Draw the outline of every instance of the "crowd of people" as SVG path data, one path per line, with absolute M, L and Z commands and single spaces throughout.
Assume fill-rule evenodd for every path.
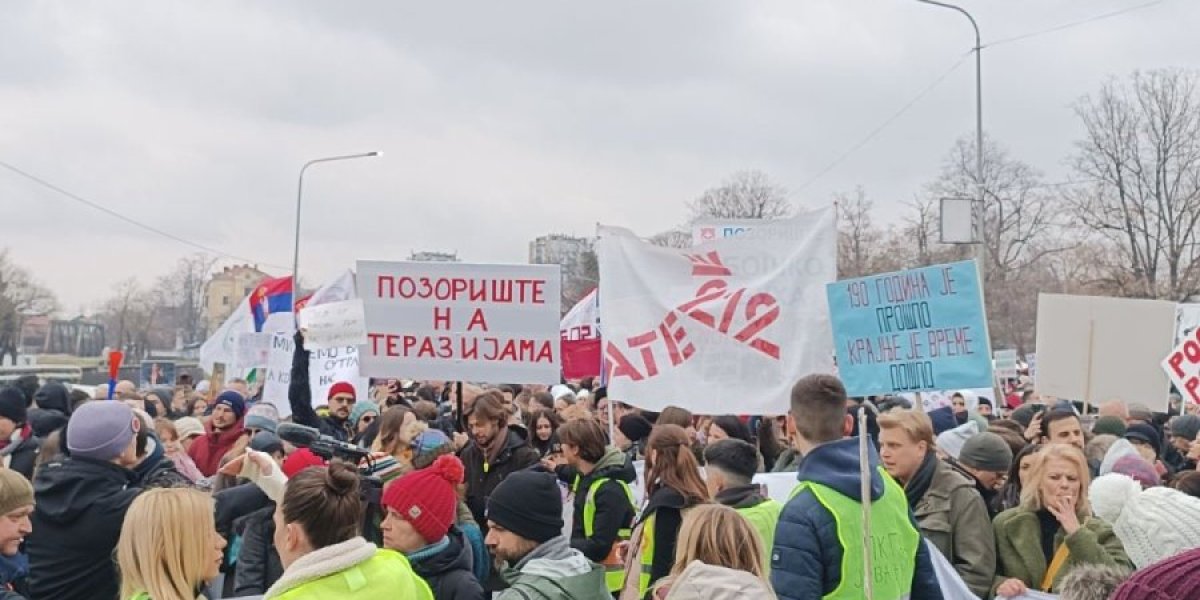
M 590 381 L 544 386 L 374 380 L 368 398 L 341 381 L 314 403 L 303 336 L 298 335 L 287 404 L 277 407 L 246 381 L 141 390 L 128 381 L 89 397 L 55 382 L 24 378 L 0 391 L 0 600 L 132 600 L 386 598 L 445 600 L 680 600 L 862 598 L 892 599 L 993 598 L 1043 591 L 1065 598 L 1200 598 L 1187 573 L 1200 567 L 1200 415 L 1168 416 L 1119 402 L 1103 403 L 1095 414 L 1069 401 L 1044 401 L 1015 381 L 1015 395 L 995 404 L 964 391 L 936 410 L 898 397 L 851 399 L 835 375 L 809 375 L 794 384 L 788 414 L 779 416 L 695 415 L 676 405 L 655 414 L 609 397 Z M 787 502 L 771 498 L 754 477 L 765 472 L 795 472 Z M 329 442 L 300 448 L 281 438 L 284 421 L 313 428 Z M 859 436 L 868 437 L 865 466 Z

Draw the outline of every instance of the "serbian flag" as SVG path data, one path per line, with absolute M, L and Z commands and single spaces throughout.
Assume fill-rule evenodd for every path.
M 250 297 L 250 303 L 256 332 L 261 332 L 269 316 L 274 313 L 292 313 L 292 279 L 290 275 L 286 277 L 265 279 L 255 288 Z
M 571 309 L 560 321 L 562 369 L 564 379 L 580 379 L 599 376 L 601 372 L 601 355 L 600 316 L 597 290 L 593 290 Z

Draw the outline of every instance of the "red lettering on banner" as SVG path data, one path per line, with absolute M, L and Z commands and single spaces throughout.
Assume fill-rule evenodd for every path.
M 539 340 L 519 338 L 501 338 L 468 336 L 457 338 L 446 336 L 422 336 L 387 334 L 371 332 L 367 334 L 372 355 L 398 358 L 477 360 L 481 359 L 480 346 L 484 348 L 481 360 L 496 361 L 538 363 L 553 363 L 556 340 Z
M 390 298 L 395 296 L 394 295 L 395 282 L 394 277 L 381 275 L 377 277 L 377 296 L 381 298 L 385 297 L 385 289 L 387 293 L 386 297 Z
M 461 338 L 461 357 L 465 360 L 476 360 L 479 355 L 479 342 L 477 338 L 465 338 Z
M 655 331 L 651 331 L 632 337 L 627 340 L 627 344 L 632 348 L 640 346 L 644 346 L 640 351 L 647 377 L 655 377 L 658 373 L 657 365 L 654 358 L 652 348 L 648 346 L 657 339 L 657 335 Z
M 720 277 L 732 275 L 732 271 L 722 263 L 718 251 L 712 251 L 705 255 L 687 255 L 687 257 L 692 263 L 692 276 L 697 277 L 708 277 L 713 276 Z
M 476 309 L 467 327 L 467 331 L 472 331 L 477 325 L 484 332 L 488 331 L 488 326 L 482 309 Z
M 674 312 L 670 312 L 659 326 L 659 331 L 667 347 L 668 355 L 673 366 L 677 366 L 695 354 L 695 347 L 688 341 L 681 349 L 680 345 L 686 340 L 686 332 L 682 326 L 676 327 L 678 320 Z
M 644 377 L 613 343 L 610 342 L 605 344 L 605 353 L 607 364 L 610 366 L 608 380 L 617 377 L 628 377 L 634 381 L 642 381 Z
M 451 330 L 451 309 L 448 307 L 445 308 L 433 307 L 433 329 L 437 330 L 442 329 L 447 330 Z

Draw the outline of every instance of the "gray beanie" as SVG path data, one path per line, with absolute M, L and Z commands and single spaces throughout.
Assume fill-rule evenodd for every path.
M 122 401 L 93 401 L 83 404 L 72 416 L 67 427 L 67 445 L 71 456 L 102 461 L 109 461 L 121 455 L 131 444 L 135 436 L 134 422 L 136 418 L 131 408 Z
M 1192 415 L 1182 415 L 1170 421 L 1170 435 L 1182 437 L 1195 442 L 1198 433 L 1200 433 L 1200 416 Z
M 983 432 L 969 438 L 964 444 L 958 458 L 959 462 L 968 467 L 984 471 L 999 472 L 1006 472 L 1010 469 L 1013 459 L 1012 451 L 1007 442 L 997 434 L 989 432 Z

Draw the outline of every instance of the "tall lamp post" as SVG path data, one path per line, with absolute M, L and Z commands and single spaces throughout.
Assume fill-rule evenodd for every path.
M 376 151 L 349 155 L 334 156 L 315 159 L 306 162 L 301 169 L 299 175 L 296 206 L 296 217 L 294 247 L 294 255 L 292 277 L 292 299 L 293 307 L 298 298 L 298 271 L 302 199 L 304 175 L 307 169 L 314 164 L 380 156 L 383 153 Z M 293 316 L 299 329 L 298 313 Z
M 976 67 L 976 172 L 978 192 L 976 214 L 978 245 L 976 252 L 976 258 L 980 274 L 981 284 L 986 288 L 987 258 L 987 249 L 985 235 L 983 144 L 982 97 L 981 62 L 981 38 L 979 29 L 976 21 L 970 13 L 958 6 L 935 0 L 916 0 L 920 2 L 953 10 L 967 17 L 973 29 L 975 36 L 975 44 L 974 48 Z

